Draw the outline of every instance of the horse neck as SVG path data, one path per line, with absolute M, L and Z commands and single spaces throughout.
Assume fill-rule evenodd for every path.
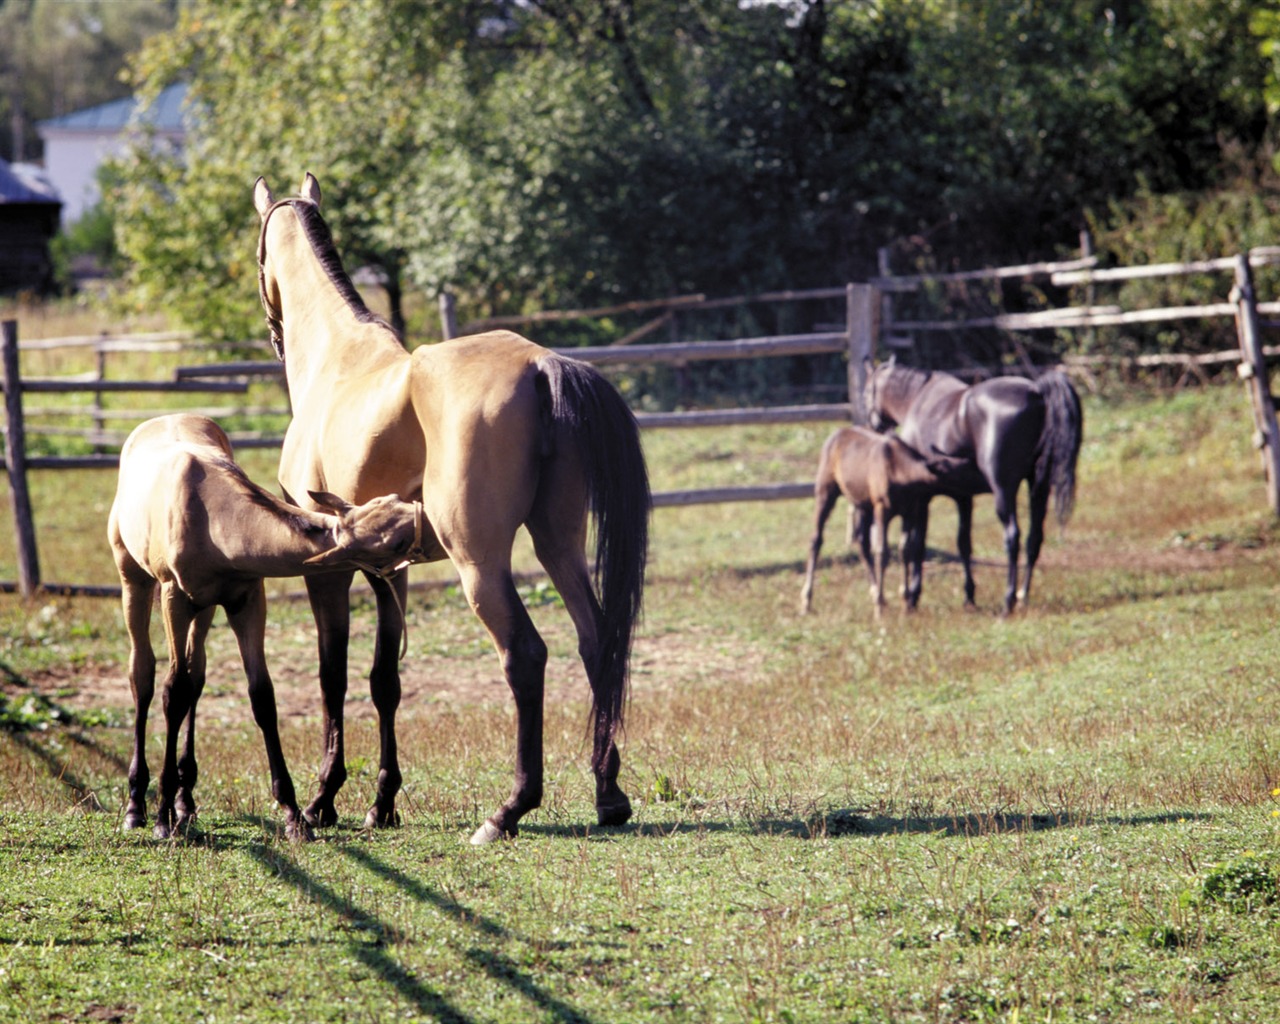
M 930 379 L 930 374 L 909 367 L 895 367 L 886 376 L 881 399 L 887 410 L 900 421 Z
M 360 298 L 344 294 L 314 252 L 300 225 L 280 236 L 280 258 L 276 263 L 276 278 L 282 312 L 286 371 L 290 393 L 295 400 L 320 378 L 346 377 L 378 364 L 407 356 L 406 350 L 391 329 L 377 321 Z
M 210 533 L 220 553 L 231 568 L 251 576 L 268 577 L 294 576 L 304 572 L 306 560 L 333 547 L 335 543 L 334 517 L 288 505 L 266 492 L 249 485 L 250 490 L 235 488 L 230 507 L 210 512 Z

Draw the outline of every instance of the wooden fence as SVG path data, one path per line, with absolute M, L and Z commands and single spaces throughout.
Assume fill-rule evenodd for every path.
M 1280 516 L 1280 438 L 1264 360 L 1280 353 L 1260 346 L 1261 316 L 1280 317 L 1280 303 L 1257 303 L 1250 268 L 1280 262 L 1280 248 L 1225 259 L 1184 264 L 1098 270 L 1093 258 L 937 275 L 880 277 L 866 284 L 718 299 L 690 296 L 590 310 L 539 313 L 466 325 L 471 329 L 616 315 L 620 312 L 655 312 L 655 317 L 610 346 L 568 349 L 565 353 L 597 365 L 682 365 L 697 361 L 835 354 L 847 356 L 847 401 L 840 403 L 636 414 L 642 429 L 800 422 L 866 422 L 863 395 L 866 361 L 889 342 L 901 350 L 920 333 L 988 326 L 1006 331 L 1056 330 L 1230 316 L 1236 320 L 1241 350 L 1197 356 L 1179 354 L 1140 356 L 1126 362 L 1139 367 L 1170 365 L 1188 369 L 1236 361 L 1249 389 L 1256 427 L 1255 442 L 1263 453 L 1270 507 Z M 85 593 L 115 593 L 118 588 L 65 584 L 42 584 L 27 482 L 28 471 L 117 467 L 118 455 L 104 452 L 79 456 L 29 456 L 22 395 L 85 392 L 94 395 L 95 441 L 110 441 L 102 426 L 109 415 L 142 419 L 163 410 L 112 414 L 100 408 L 100 395 L 111 392 L 246 394 L 250 377 L 283 379 L 282 366 L 274 361 L 222 362 L 178 368 L 168 381 L 120 381 L 104 379 L 102 356 L 111 351 L 150 347 L 173 352 L 186 338 L 182 335 L 157 335 L 142 339 L 78 338 L 26 343 L 22 349 L 92 346 L 99 355 L 99 371 L 89 378 L 35 379 L 21 377 L 16 323 L 3 323 L 3 377 L 7 422 L 5 453 L 17 545 L 18 581 L 0 586 L 29 596 L 41 589 Z M 1205 306 L 1131 311 L 1094 305 L 964 320 L 894 320 L 892 297 L 932 282 L 1043 278 L 1062 285 L 1231 270 L 1236 278 L 1228 301 Z M 743 339 L 641 344 L 639 340 L 672 323 L 678 312 L 758 302 L 783 302 L 844 299 L 845 323 L 838 329 Z M 810 497 L 811 481 L 655 493 L 655 507 Z M 1106 357 L 1066 356 L 1066 367 L 1083 376 Z M 277 437 L 232 437 L 237 447 L 280 445 Z M 446 338 L 456 333 L 451 305 L 442 300 L 441 313 Z M 257 412 L 287 412 L 283 409 L 258 408 Z
M 866 420 L 862 405 L 866 362 L 874 350 L 873 288 L 868 284 L 852 284 L 842 288 L 786 293 L 789 300 L 844 298 L 847 318 L 842 330 L 750 338 L 649 345 L 633 344 L 563 350 L 567 355 L 599 365 L 681 365 L 702 360 L 731 360 L 823 354 L 846 354 L 848 365 L 848 401 L 838 403 L 636 414 L 642 429 L 752 424 Z M 5 461 L 9 477 L 17 546 L 18 576 L 17 584 L 0 582 L 0 588 L 29 596 L 42 589 L 78 593 L 115 593 L 117 588 L 69 584 L 42 584 L 27 478 L 29 471 L 118 467 L 119 454 L 103 453 L 73 456 L 29 456 L 22 396 L 26 394 L 85 393 L 95 395 L 94 421 L 105 421 L 107 414 L 95 403 L 102 393 L 184 393 L 245 394 L 250 377 L 284 378 L 281 364 L 274 361 L 223 362 L 177 368 L 171 381 L 121 381 L 104 379 L 101 370 L 90 378 L 36 379 L 21 377 L 16 323 L 8 321 L 3 324 L 3 363 L 7 421 Z M 654 493 L 654 507 L 802 497 L 812 494 L 812 482 L 801 482 L 661 492 Z M 235 447 L 278 446 L 283 439 L 232 437 Z M 104 343 L 106 350 L 129 350 L 124 338 Z M 176 339 L 143 339 L 143 345 L 171 346 Z M 107 440 L 99 422 L 89 436 L 96 442 Z M 69 345 L 89 345 L 96 339 L 68 339 Z M 56 342 L 41 342 L 39 348 L 56 348 Z M 137 419 L 159 412 L 152 409 Z

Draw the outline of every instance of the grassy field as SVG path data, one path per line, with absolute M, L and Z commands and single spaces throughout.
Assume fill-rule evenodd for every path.
M 636 660 L 622 778 L 637 807 L 627 828 L 594 829 L 583 675 L 572 659 L 574 638 L 553 592 L 531 581 L 527 594 L 550 645 L 546 800 L 513 841 L 473 850 L 465 839 L 510 787 L 513 719 L 491 650 L 442 568 L 415 569 L 401 734 L 403 828 L 370 834 L 359 827 L 376 776 L 376 729 L 364 685 L 371 615 L 361 608 L 352 655 L 348 784 L 339 798 L 342 823 L 301 847 L 283 839 L 229 633 L 220 618 L 211 638 L 212 673 L 202 710 L 199 834 L 179 843 L 119 832 L 129 745 L 125 642 L 115 601 L 0 597 L 0 658 L 7 728 L 0 732 L 0 1021 L 849 1021 L 1258 1021 L 1280 1019 L 1280 740 L 1277 731 L 1277 525 L 1268 511 L 1243 392 L 1229 385 L 1169 396 L 1088 397 L 1076 516 L 1066 533 L 1051 532 L 1028 610 L 1001 620 L 1002 549 L 989 497 L 974 514 L 980 610 L 962 611 L 949 508 L 935 507 L 921 612 L 874 622 L 863 571 L 846 560 L 840 515 L 831 522 L 811 616 L 796 611 L 811 510 L 806 501 L 657 511 L 652 570 Z M 654 488 L 807 478 L 826 429 L 808 426 L 648 433 Z M 110 583 L 103 529 L 113 483 L 107 473 L 33 477 L 45 578 Z M 310 616 L 288 582 L 277 587 L 268 643 L 294 779 L 308 792 L 320 755 Z M 0 577 L 14 578 L 8 519 L 0 533 Z M 269 485 L 274 455 L 247 455 L 253 475 Z

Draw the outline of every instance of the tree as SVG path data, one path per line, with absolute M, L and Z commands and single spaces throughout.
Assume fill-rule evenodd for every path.
M 127 57 L 147 36 L 173 25 L 176 5 L 174 0 L 0 0 L 0 119 L 8 124 L 8 135 L 0 138 L 0 157 L 18 161 L 40 156 L 40 142 L 35 128 L 36 122 L 127 95 L 129 89 L 119 78 Z
M 346 260 L 384 272 L 398 323 L 402 289 L 457 290 L 471 314 L 504 312 L 696 291 L 716 294 L 857 280 L 875 272 L 877 248 L 895 243 L 899 258 L 926 266 L 1040 259 L 1073 245 L 1087 214 L 1140 188 L 1197 190 L 1218 182 L 1226 149 L 1259 152 L 1269 143 L 1262 94 L 1266 64 L 1249 34 L 1249 0 L 1064 0 L 794 0 L 785 4 L 690 0 L 250 0 L 235 4 L 192 0 L 173 31 L 150 39 L 133 68 L 149 94 L 179 77 L 189 78 L 198 121 L 196 138 L 181 160 L 141 149 L 119 168 L 121 184 L 112 197 L 122 251 L 133 260 L 136 295 L 222 333 L 243 333 L 256 318 L 250 185 L 260 172 L 286 192 L 310 169 L 323 181 L 328 219 Z

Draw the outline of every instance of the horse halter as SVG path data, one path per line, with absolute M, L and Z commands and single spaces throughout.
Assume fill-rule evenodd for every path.
M 285 354 L 283 334 L 283 312 L 272 307 L 267 297 L 265 276 L 266 234 L 268 223 L 271 216 L 281 206 L 289 206 L 311 201 L 300 197 L 289 197 L 273 203 L 262 217 L 257 253 L 259 297 L 264 310 L 270 341 L 280 362 L 285 362 Z
M 355 567 L 388 583 L 397 574 L 412 564 L 429 561 L 423 544 L 427 523 L 423 503 L 415 500 L 415 532 L 414 541 L 402 560 L 393 566 L 380 568 L 361 562 L 352 562 Z M 408 638 L 407 615 L 396 588 L 389 585 L 389 590 L 400 614 L 402 626 L 402 641 L 399 660 L 403 660 L 408 651 Z

